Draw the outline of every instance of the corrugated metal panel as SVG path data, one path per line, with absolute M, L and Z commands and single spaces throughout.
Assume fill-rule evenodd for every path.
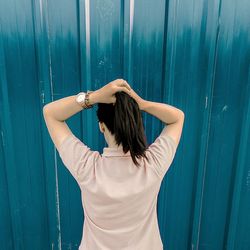
M 158 215 L 161 234 L 165 249 L 197 249 L 201 250 L 218 249 L 250 249 L 250 158 L 249 154 L 250 136 L 250 26 L 249 18 L 250 1 L 217 0 L 205 1 L 192 0 L 118 1 L 104 0 L 54 1 L 0 0 L 0 117 L 1 133 L 0 156 L 0 186 L 1 190 L 0 207 L 0 233 L 1 249 L 78 249 L 82 232 L 83 213 L 80 198 L 80 192 L 75 181 L 63 166 L 48 135 L 41 112 L 43 105 L 51 101 L 89 89 L 96 89 L 116 78 L 125 78 L 141 96 L 149 100 L 169 103 L 183 110 L 186 118 L 182 137 L 173 163 L 163 181 L 158 199 Z M 74 133 L 95 150 L 102 150 L 104 143 L 101 133 L 97 136 L 98 125 L 94 111 L 87 110 L 71 118 L 68 122 Z M 144 120 L 149 144 L 160 132 L 162 125 L 157 119 L 144 113 Z

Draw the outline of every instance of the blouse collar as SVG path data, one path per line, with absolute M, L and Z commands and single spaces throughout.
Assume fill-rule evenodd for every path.
M 105 147 L 104 146 L 102 155 L 105 156 L 129 156 L 131 155 L 130 152 L 129 150 L 127 153 L 124 153 L 122 148 L 121 147 L 119 148 L 115 148 Z

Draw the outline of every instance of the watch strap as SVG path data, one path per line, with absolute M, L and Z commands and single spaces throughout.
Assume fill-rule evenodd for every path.
M 89 97 L 90 93 L 94 92 L 92 91 L 90 91 L 88 90 L 85 96 L 85 100 L 84 103 L 85 105 L 85 109 L 88 109 L 93 107 L 93 105 L 90 105 L 89 101 Z

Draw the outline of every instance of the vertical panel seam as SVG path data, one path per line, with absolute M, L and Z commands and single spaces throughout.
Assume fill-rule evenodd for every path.
M 218 49 L 218 41 L 220 30 L 220 26 L 221 6 L 221 0 L 219 0 L 218 20 L 217 25 L 215 47 L 215 54 L 213 63 L 213 67 L 212 82 L 210 92 L 211 93 L 210 106 L 208 117 L 207 136 L 205 151 L 204 162 L 204 169 L 202 182 L 202 186 L 200 202 L 200 207 L 198 224 L 197 237 L 197 241 L 196 250 L 200 249 L 199 248 L 200 233 L 201 221 L 201 216 L 203 203 L 204 189 L 205 183 L 205 179 L 207 163 L 208 147 L 209 141 L 209 137 L 211 122 L 212 109 L 213 101 L 213 95 L 215 80 L 215 75 L 217 59 Z
M 57 224 L 58 232 L 58 246 L 59 250 L 61 250 L 61 233 L 60 214 L 60 199 L 59 195 L 58 176 L 58 167 L 57 160 L 56 149 L 54 145 L 54 163 L 56 187 L 55 193 L 56 197 L 56 204 L 57 218 L 58 226 Z M 48 0 L 45 1 L 46 5 L 46 9 L 47 15 L 46 13 L 45 17 L 47 28 L 47 34 L 48 48 L 49 66 L 49 71 L 51 94 L 51 100 L 54 101 L 53 81 L 52 74 L 52 67 L 51 54 L 51 50 L 50 41 L 51 43 L 50 34 L 50 30 L 48 12 Z

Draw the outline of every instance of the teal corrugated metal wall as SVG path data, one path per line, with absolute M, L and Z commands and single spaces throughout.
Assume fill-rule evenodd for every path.
M 0 0 L 0 124 L 1 128 L 0 159 L 0 235 L 1 249 L 35 250 L 56 249 L 78 249 L 82 232 L 83 214 L 80 198 L 80 191 L 73 178 L 63 165 L 48 134 L 42 115 L 42 107 L 48 102 L 89 89 L 94 90 L 117 78 L 125 78 L 144 99 L 172 104 L 185 112 L 185 122 L 182 136 L 174 162 L 164 178 L 158 198 L 158 216 L 160 230 L 165 249 L 219 250 L 223 249 L 250 250 L 250 48 L 250 2 L 246 0 L 153 0 L 132 0 L 128 1 L 104 0 L 82 0 L 76 1 L 60 0 Z M 99 132 L 95 111 L 87 110 L 67 120 L 73 132 L 93 149 L 102 151 L 104 140 Z M 162 124 L 155 118 L 143 112 L 148 142 L 152 142 L 162 129 Z

